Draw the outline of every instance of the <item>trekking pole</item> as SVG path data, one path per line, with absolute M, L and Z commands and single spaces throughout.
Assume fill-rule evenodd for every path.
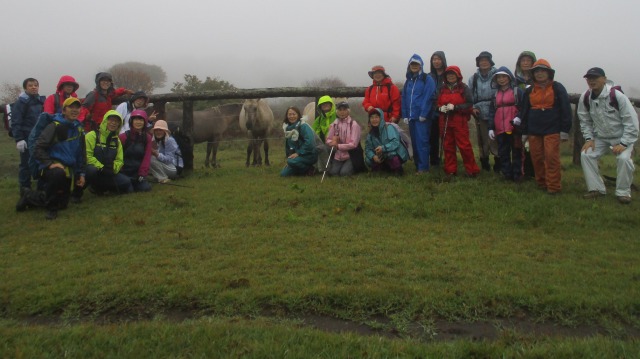
M 439 155 L 439 159 L 442 166 L 443 160 L 443 156 L 444 142 L 446 134 L 449 116 L 449 115 L 448 111 L 445 115 L 445 123 L 443 131 L 443 134 L 441 139 L 441 143 Z
M 191 188 L 191 189 L 195 188 L 194 186 L 190 186 L 177 184 L 172 182 L 166 182 L 152 181 L 148 181 L 155 184 L 157 184 L 166 185 L 180 187 L 187 188 Z
M 323 172 L 323 177 L 322 175 L 321 183 L 322 183 L 324 179 L 330 162 L 334 148 L 334 146 L 332 146 L 331 149 L 328 160 L 327 161 L 325 168 Z

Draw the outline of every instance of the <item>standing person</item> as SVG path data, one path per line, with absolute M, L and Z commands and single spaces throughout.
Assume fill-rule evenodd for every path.
M 491 85 L 491 79 L 496 71 L 495 64 L 492 59 L 492 54 L 487 51 L 482 51 L 476 58 L 477 72 L 469 79 L 468 86 L 471 88 L 473 101 L 473 110 L 472 114 L 475 119 L 477 131 L 478 149 L 480 153 L 480 162 L 483 170 L 490 171 L 489 155 L 494 153 L 494 171 L 499 173 L 500 167 L 500 162 L 497 156 L 497 143 L 488 137 L 488 130 L 489 108 L 496 91 Z
M 365 94 L 362 106 L 366 112 L 370 112 L 375 108 L 383 109 L 385 113 L 385 122 L 391 122 L 398 123 L 401 115 L 401 95 L 399 90 L 390 77 L 386 72 L 384 67 L 380 65 L 375 65 L 368 73 L 369 77 L 373 79 L 373 84 L 365 90 Z
M 402 164 L 408 160 L 409 155 L 407 150 L 401 142 L 400 134 L 396 128 L 384 121 L 384 111 L 380 109 L 375 109 L 369 113 L 369 132 L 366 138 L 365 145 L 365 157 L 367 165 L 371 168 L 372 172 L 387 171 L 399 176 L 403 174 Z
M 514 76 L 508 68 L 501 66 L 493 76 L 492 81 L 492 86 L 498 89 L 490 106 L 489 125 L 489 138 L 498 142 L 498 153 L 501 163 L 501 171 L 505 179 L 520 182 L 522 179 L 523 171 L 522 166 L 523 152 L 520 128 L 521 123 L 520 114 L 520 109 L 522 105 L 523 90 L 517 87 Z
M 60 77 L 60 78 L 56 87 L 56 91 L 54 94 L 47 96 L 47 97 L 44 103 L 44 112 L 51 114 L 60 113 L 62 109 L 62 105 L 67 98 L 72 97 L 77 97 L 76 91 L 79 89 L 79 85 L 73 77 L 68 75 L 64 75 Z
M 116 111 L 120 113 L 123 119 L 124 123 L 120 133 L 122 134 L 130 129 L 130 121 L 129 121 L 131 113 L 136 110 L 145 110 L 148 104 L 148 97 L 144 91 L 138 91 L 132 94 L 129 100 L 122 103 L 116 107 Z M 146 119 L 146 122 L 152 121 L 153 122 L 156 120 L 157 114 L 155 111 Z
M 331 125 L 336 120 L 336 108 L 334 102 L 330 96 L 326 95 L 319 98 L 317 106 L 317 111 L 319 114 L 313 123 L 312 128 L 319 137 L 323 143 L 326 143 L 328 133 Z M 319 149 L 318 154 L 318 161 L 316 167 L 319 173 L 327 170 L 326 166 L 329 159 L 329 149 L 327 145 L 323 148 Z
M 578 103 L 577 113 L 580 121 L 581 130 L 585 141 L 581 153 L 581 164 L 589 193 L 582 196 L 586 199 L 593 199 L 605 195 L 606 189 L 599 172 L 598 159 L 611 149 L 617 160 L 616 194 L 618 201 L 622 204 L 629 204 L 631 200 L 631 186 L 635 169 L 631 156 L 634 145 L 638 138 L 639 126 L 637 114 L 628 97 L 608 83 L 604 70 L 598 66 L 588 70 L 585 76 L 589 90 L 582 95 Z
M 116 110 L 110 110 L 105 113 L 98 129 L 90 132 L 85 136 L 85 141 L 87 161 L 86 175 L 87 179 L 87 184 L 94 193 L 100 195 L 108 191 L 123 194 L 132 192 L 133 188 L 129 177 L 120 172 L 123 165 L 123 147 L 118 136 L 122 123 L 122 117 Z
M 301 121 L 302 116 L 300 110 L 296 107 L 289 107 L 285 113 L 285 117 L 283 123 L 283 128 L 285 135 L 285 154 L 287 158 L 287 164 L 280 174 L 283 177 L 294 175 L 313 174 L 314 165 L 317 161 L 318 157 L 315 142 L 315 134 L 312 128 L 307 124 Z
M 83 104 L 83 111 L 80 117 L 84 122 L 86 132 L 99 128 L 106 112 L 112 109 L 112 100 L 123 95 L 134 93 L 130 90 L 125 88 L 114 88 L 112 74 L 105 72 L 101 72 L 95 75 L 96 88 L 85 96 Z
M 84 136 L 82 126 L 78 119 L 80 113 L 81 103 L 77 98 L 70 97 L 63 102 L 62 113 L 55 114 L 53 121 L 46 126 L 36 141 L 34 155 L 39 164 L 39 168 L 42 172 L 45 191 L 33 191 L 27 188 L 16 206 L 16 211 L 24 211 L 30 206 L 46 207 L 48 211 L 45 217 L 51 220 L 57 218 L 58 210 L 65 209 L 69 201 L 71 183 L 73 178 L 77 189 L 85 186 L 85 165 Z
M 435 92 L 435 84 L 432 78 L 423 72 L 423 60 L 419 55 L 415 54 L 410 58 L 406 73 L 406 79 L 402 93 L 402 116 L 409 125 L 412 145 L 413 149 L 413 159 L 416 166 L 416 174 L 422 174 L 429 171 L 430 141 L 432 99 Z
M 532 68 L 534 84 L 525 90 L 522 112 L 522 122 L 523 144 L 528 138 L 530 151 L 535 173 L 535 180 L 540 188 L 546 190 L 548 194 L 553 195 L 561 193 L 561 178 L 560 143 L 568 140 L 568 134 L 571 127 L 572 117 L 569 99 L 566 89 L 561 83 L 554 81 L 555 71 L 547 60 L 539 59 L 534 64 Z
M 337 118 L 330 127 L 326 142 L 327 145 L 334 148 L 334 155 L 331 161 L 329 171 L 330 175 L 338 176 L 348 176 L 354 174 L 358 169 L 356 168 L 357 162 L 364 159 L 356 158 L 352 159 L 349 152 L 361 146 L 360 141 L 361 129 L 358 123 L 350 117 L 350 111 L 348 102 L 340 102 L 337 106 Z M 358 156 L 363 156 L 362 150 Z
M 30 155 L 27 140 L 40 115 L 43 111 L 45 97 L 39 95 L 39 82 L 34 78 L 28 78 L 23 81 L 23 91 L 14 104 L 11 112 L 12 122 L 12 136 L 16 143 L 16 148 L 20 154 L 19 174 L 18 177 L 21 194 L 26 188 L 31 189 L 31 175 L 28 164 Z
M 153 130 L 153 140 L 152 155 L 150 165 L 150 172 L 159 183 L 168 183 L 172 179 L 177 177 L 184 165 L 181 153 L 176 140 L 172 137 L 166 121 L 162 120 L 158 120 L 154 125 Z
M 439 113 L 437 110 L 437 99 L 441 88 L 444 83 L 444 72 L 447 66 L 446 57 L 444 51 L 437 51 L 432 54 L 430 61 L 430 72 L 429 74 L 434 81 L 435 85 L 435 89 L 432 100 L 432 105 L 430 117 L 431 118 L 430 141 L 430 162 L 431 166 L 440 166 L 439 157 L 440 140 L 439 121 Z
M 129 118 L 129 130 L 119 134 L 119 138 L 123 148 L 123 165 L 119 173 L 128 176 L 133 187 L 134 192 L 146 192 L 151 190 L 151 186 L 146 179 L 149 170 L 152 148 L 152 138 L 147 129 L 148 120 L 147 113 L 143 110 L 138 109 L 131 112 Z
M 472 97 L 470 89 L 462 82 L 463 78 L 458 66 L 448 66 L 445 71 L 445 82 L 441 89 L 437 103 L 440 114 L 440 129 L 442 140 L 442 145 L 444 152 L 444 169 L 446 176 L 446 180 L 450 180 L 457 174 L 457 166 L 456 147 L 460 150 L 467 177 L 476 177 L 480 171 L 475 161 L 472 146 L 469 139 L 469 130 L 468 123 L 473 109 Z
M 524 90 L 528 86 L 533 84 L 533 77 L 531 71 L 531 67 L 537 60 L 535 53 L 528 51 L 522 51 L 518 57 L 515 69 L 515 73 L 516 83 L 520 88 Z

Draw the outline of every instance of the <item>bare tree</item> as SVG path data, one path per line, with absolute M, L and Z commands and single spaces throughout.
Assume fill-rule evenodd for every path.
M 18 97 L 23 90 L 21 86 L 16 84 L 10 84 L 5 82 L 1 85 L 0 90 L 0 103 L 6 104 L 13 103 Z
M 166 73 L 160 66 L 131 61 L 114 65 L 110 68 L 106 70 L 114 76 L 114 81 L 116 85 L 126 87 L 134 90 L 142 90 L 148 93 L 152 93 L 156 89 L 164 87 L 166 83 Z M 118 78 L 116 74 L 121 74 L 126 75 L 122 78 Z M 134 82 L 131 84 L 127 84 L 128 79 Z M 146 79 L 147 83 L 141 82 Z
M 185 74 L 184 76 L 185 82 L 174 82 L 170 92 L 176 93 L 189 92 L 215 91 L 217 90 L 233 90 L 237 88 L 227 81 L 222 80 L 218 77 L 209 77 L 208 75 L 204 81 L 200 80 L 196 75 Z M 213 107 L 221 104 L 228 103 L 238 102 L 238 100 L 214 100 L 210 101 L 197 101 L 194 105 L 194 110 L 201 110 Z
M 122 67 L 112 68 L 111 72 L 115 84 L 119 87 L 124 87 L 130 89 L 134 91 L 143 91 L 148 94 L 152 93 L 154 89 L 152 81 L 148 74 L 143 72 L 129 69 Z
M 346 83 L 340 79 L 336 77 L 324 77 L 322 78 L 309 80 L 305 81 L 303 86 L 308 87 L 326 87 L 330 88 L 341 87 L 346 87 Z

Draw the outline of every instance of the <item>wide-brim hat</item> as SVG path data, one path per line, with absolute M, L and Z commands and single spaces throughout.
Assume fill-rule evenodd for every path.
M 382 71 L 384 76 L 384 77 L 388 77 L 388 76 L 384 67 L 385 66 L 377 65 L 375 66 L 373 66 L 371 70 L 368 73 L 369 77 L 373 79 L 373 74 L 378 71 Z
M 480 59 L 485 58 L 487 58 L 492 66 L 496 65 L 492 59 L 492 55 L 490 52 L 486 51 L 482 51 L 476 58 L 476 67 L 479 67 L 479 63 Z
M 153 130 L 159 129 L 164 130 L 167 134 L 171 134 L 171 131 L 169 130 L 167 122 L 164 120 L 157 120 L 154 125 Z

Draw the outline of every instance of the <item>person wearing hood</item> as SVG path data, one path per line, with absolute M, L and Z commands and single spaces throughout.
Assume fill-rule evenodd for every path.
M 46 114 L 42 116 L 52 116 L 52 121 L 44 128 L 35 142 L 34 157 L 38 164 L 43 184 L 44 191 L 25 189 L 16 207 L 16 211 L 23 211 L 30 207 L 45 207 L 48 211 L 45 217 L 50 220 L 57 218 L 58 210 L 67 208 L 70 197 L 72 177 L 76 188 L 82 188 L 85 184 L 85 167 L 84 136 L 82 125 L 78 120 L 81 104 L 77 98 L 71 97 L 63 101 L 62 112 L 54 115 Z
M 356 168 L 359 163 L 364 161 L 364 158 L 352 159 L 350 152 L 360 147 L 359 156 L 363 156 L 360 143 L 361 129 L 358 123 L 350 117 L 350 111 L 348 102 L 340 102 L 337 106 L 336 114 L 337 118 L 330 127 L 326 142 L 329 147 L 333 147 L 334 156 L 331 160 L 329 170 L 329 174 L 335 176 L 349 176 L 362 169 Z
M 146 179 L 149 170 L 152 148 L 152 138 L 148 130 L 148 122 L 147 113 L 143 110 L 138 109 L 131 112 L 129 118 L 129 130 L 120 133 L 119 137 L 120 141 L 123 145 L 123 165 L 120 171 L 124 175 L 128 176 L 132 184 L 134 192 L 146 192 L 151 190 L 151 186 Z
M 85 138 L 85 142 L 87 161 L 87 167 L 86 171 L 87 183 L 93 193 L 100 195 L 106 192 L 114 192 L 120 194 L 129 193 L 133 191 L 131 180 L 124 174 L 120 173 L 123 165 L 124 157 L 123 146 L 118 136 L 122 123 L 122 117 L 116 110 L 109 110 L 104 115 L 99 128 L 86 134 Z
M 28 164 L 30 155 L 27 140 L 31 131 L 36 124 L 38 118 L 43 111 L 43 106 L 45 101 L 45 97 L 39 95 L 39 82 L 34 78 L 28 78 L 23 81 L 23 91 L 13 105 L 11 113 L 12 123 L 11 132 L 16 144 L 16 148 L 20 155 L 20 162 L 18 170 L 18 179 L 21 193 L 26 189 L 31 187 L 31 175 Z
M 132 94 L 129 100 L 122 103 L 116 107 L 116 111 L 120 113 L 123 119 L 124 123 L 120 133 L 122 134 L 130 129 L 130 121 L 129 121 L 131 113 L 136 110 L 145 110 L 147 106 L 149 101 L 148 97 L 144 91 L 138 91 Z M 150 115 L 148 116 L 147 121 L 153 123 L 157 118 L 157 114 L 155 111 Z
M 463 78 L 460 70 L 458 66 L 448 66 L 445 70 L 445 82 L 440 91 L 437 104 L 438 106 L 442 147 L 444 154 L 444 169 L 446 176 L 446 180 L 450 180 L 457 174 L 457 164 L 456 147 L 460 150 L 467 177 L 476 177 L 480 171 L 475 161 L 472 146 L 469 139 L 469 129 L 468 124 L 473 108 L 472 97 L 470 89 L 462 82 Z
M 561 177 L 560 143 L 568 140 L 572 122 L 572 114 L 568 95 L 566 89 L 561 83 L 554 81 L 555 71 L 547 60 L 539 59 L 532 66 L 533 84 L 525 90 L 522 109 L 522 142 L 526 143 L 528 138 L 530 152 L 535 174 L 535 179 L 539 187 L 551 195 L 559 194 L 562 188 Z
M 283 124 L 283 128 L 285 135 L 285 152 L 287 164 L 280 174 L 283 177 L 295 175 L 313 174 L 314 166 L 318 159 L 315 141 L 315 134 L 312 128 L 305 122 L 301 121 L 302 115 L 300 111 L 297 107 L 290 107 L 286 110 Z
M 319 98 L 317 108 L 317 113 L 319 114 L 315 119 L 312 125 L 312 128 L 319 137 L 322 143 L 326 143 L 328 133 L 330 126 L 336 119 L 336 108 L 333 100 L 330 96 L 326 95 Z M 327 170 L 326 166 L 329 158 L 329 148 L 326 146 L 318 150 L 318 161 L 316 165 L 317 172 L 323 172 Z
M 68 75 L 64 75 L 60 77 L 60 78 L 56 87 L 56 92 L 53 94 L 47 97 L 44 103 L 44 112 L 51 114 L 60 113 L 62 109 L 62 105 L 67 98 L 72 97 L 77 97 L 76 91 L 78 90 L 79 86 L 74 77 Z
M 116 98 L 125 95 L 130 95 L 134 92 L 125 88 L 114 88 L 112 74 L 105 72 L 101 72 L 95 75 L 96 88 L 87 94 L 83 103 L 83 111 L 80 117 L 84 122 L 86 132 L 99 128 L 106 112 L 112 109 L 112 101 Z
M 436 88 L 432 100 L 432 107 L 430 116 L 431 120 L 430 139 L 430 162 L 431 166 L 440 166 L 438 150 L 440 146 L 439 141 L 440 137 L 439 130 L 439 113 L 437 110 L 437 98 L 444 81 L 444 72 L 447 66 L 446 57 L 444 51 L 435 51 L 430 58 L 430 72 L 429 74 L 434 81 Z
M 487 171 L 491 170 L 489 159 L 490 154 L 494 154 L 494 172 L 499 172 L 500 168 L 500 161 L 497 156 L 498 152 L 496 142 L 488 138 L 488 130 L 489 108 L 496 91 L 491 85 L 492 76 L 496 71 L 495 64 L 492 58 L 492 54 L 487 51 L 482 51 L 476 58 L 477 72 L 469 79 L 468 85 L 472 92 L 473 100 L 473 110 L 472 114 L 475 119 L 477 134 L 478 149 L 480 153 L 480 161 L 482 169 Z
M 391 122 L 398 123 L 401 115 L 401 95 L 398 88 L 387 73 L 384 67 L 380 65 L 375 65 L 368 73 L 369 77 L 373 80 L 373 84 L 366 89 L 364 98 L 362 105 L 365 111 L 369 112 L 376 108 L 384 109 L 385 114 L 385 122 Z
M 176 140 L 172 137 L 166 121 L 159 120 L 154 124 L 153 131 L 152 155 L 150 165 L 150 172 L 155 179 L 160 183 L 168 183 L 172 179 L 177 177 L 184 166 L 183 158 Z
M 588 191 L 583 197 L 587 199 L 593 199 L 606 195 L 606 188 L 600 175 L 598 165 L 599 158 L 610 151 L 616 156 L 617 173 L 615 195 L 621 204 L 631 204 L 631 186 L 635 169 L 632 157 L 633 148 L 638 139 L 639 127 L 638 116 L 628 97 L 609 83 L 603 69 L 595 67 L 588 70 L 584 77 L 590 90 L 582 94 L 578 102 L 577 113 L 585 142 L 581 151 L 581 163 Z
M 413 154 L 413 159 L 416 166 L 416 174 L 421 174 L 429 171 L 430 141 L 431 119 L 432 102 L 436 86 L 434 80 L 423 71 L 423 63 L 422 59 L 419 55 L 415 54 L 409 60 L 406 72 L 406 79 L 402 93 L 402 114 L 404 121 L 409 124 Z
M 515 77 L 517 86 L 524 90 L 527 87 L 533 83 L 533 77 L 531 71 L 531 67 L 537 60 L 535 53 L 528 51 L 522 51 L 518 57 L 517 62 L 515 68 Z
M 523 90 L 518 87 L 514 77 L 510 70 L 502 65 L 492 77 L 492 87 L 497 89 L 496 93 L 490 107 L 489 124 L 489 131 L 488 135 L 491 140 L 496 140 L 498 144 L 498 153 L 501 163 L 501 172 L 506 180 L 518 182 L 522 181 L 523 171 L 522 160 L 524 156 L 520 128 L 521 123 L 520 114 L 520 109 L 522 105 Z
M 401 142 L 400 134 L 396 128 L 384 121 L 384 111 L 380 109 L 376 108 L 369 113 L 369 132 L 366 138 L 365 145 L 365 158 L 367 165 L 371 168 L 372 172 L 386 171 L 398 175 L 403 175 L 403 170 L 402 166 L 408 159 L 409 155 L 407 150 Z

